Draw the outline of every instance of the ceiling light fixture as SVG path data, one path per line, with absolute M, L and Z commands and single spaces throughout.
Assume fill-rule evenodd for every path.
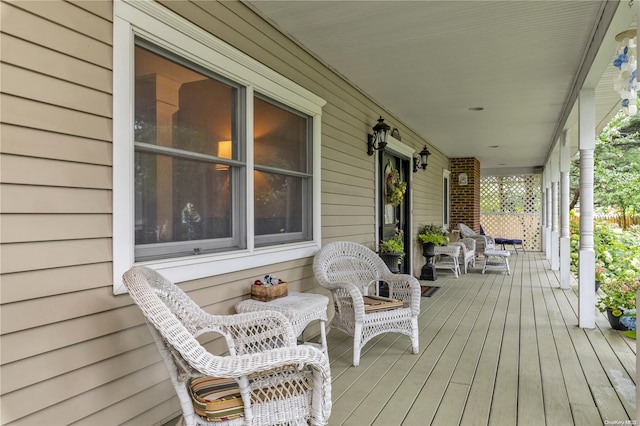
M 636 29 L 629 29 L 618 34 L 615 38 L 618 43 L 616 54 L 613 64 L 620 71 L 614 81 L 614 88 L 620 95 L 623 112 L 629 115 L 635 115 L 637 111 L 636 101 L 637 95 L 637 46 Z
M 484 107 L 471 107 L 467 109 L 470 111 L 483 111 L 484 109 Z

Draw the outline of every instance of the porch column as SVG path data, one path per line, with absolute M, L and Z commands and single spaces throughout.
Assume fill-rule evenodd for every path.
M 579 304 L 578 308 L 579 324 L 580 328 L 595 328 L 595 293 L 594 289 L 595 277 L 595 257 L 593 231 L 594 227 L 593 219 L 594 215 L 593 197 L 595 130 L 595 90 L 591 88 L 584 88 L 580 90 L 579 101 L 579 138 L 580 160 L 580 240 L 579 263 Z
M 570 289 L 570 278 L 571 274 L 570 267 L 570 225 L 569 221 L 570 175 L 570 138 L 567 130 L 565 130 L 561 138 L 559 159 L 560 177 L 560 254 L 559 258 L 560 274 L 560 288 L 565 289 Z
M 559 243 L 558 220 L 558 185 L 559 177 L 558 150 L 559 148 L 557 144 L 551 155 L 551 224 L 550 245 L 551 269 L 555 271 L 559 271 Z
M 547 245 L 546 236 L 546 218 L 547 220 L 546 211 L 546 166 L 543 172 L 542 176 L 541 191 L 541 223 L 540 225 L 541 251 L 546 253 L 546 243 Z
M 545 209 L 546 215 L 545 240 L 545 252 L 547 260 L 551 260 L 551 228 L 552 206 L 552 201 L 550 173 L 547 173 L 547 185 L 545 189 L 545 195 L 546 205 Z

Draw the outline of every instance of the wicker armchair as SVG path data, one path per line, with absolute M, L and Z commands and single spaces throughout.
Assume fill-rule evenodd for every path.
M 329 360 L 320 350 L 311 346 L 297 346 L 292 326 L 283 314 L 277 312 L 266 311 L 220 316 L 206 313 L 178 287 L 153 270 L 142 267 L 133 267 L 122 276 L 132 298 L 142 311 L 167 368 L 183 411 L 183 425 L 250 425 L 297 424 L 326 425 L 331 409 Z M 230 355 L 218 356 L 207 351 L 196 338 L 205 333 L 213 333 L 224 336 Z
M 458 242 L 449 243 L 451 245 L 459 245 L 461 249 L 459 257 L 459 265 L 461 265 L 465 274 L 468 273 L 469 268 L 475 266 L 475 256 L 476 240 L 469 238 L 464 238 Z
M 331 290 L 335 308 L 335 314 L 331 322 L 332 326 L 354 337 L 353 366 L 359 366 L 361 349 L 369 340 L 378 335 L 389 332 L 405 334 L 411 338 L 413 353 L 419 353 L 418 321 L 421 294 L 419 282 L 413 276 L 401 274 L 392 274 L 379 256 L 365 246 L 351 242 L 335 242 L 324 246 L 315 257 L 313 266 L 315 276 L 321 286 Z M 389 289 L 389 298 L 403 300 L 403 306 L 387 310 L 371 312 L 366 312 L 363 296 L 374 294 L 379 282 L 387 282 Z
M 461 238 L 471 238 L 476 240 L 476 253 L 483 253 L 485 249 L 491 250 L 495 248 L 495 242 L 493 237 L 476 233 L 476 231 L 461 223 L 457 225 L 459 230 Z

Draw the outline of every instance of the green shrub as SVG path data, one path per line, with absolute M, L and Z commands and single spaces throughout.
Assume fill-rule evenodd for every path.
M 633 281 L 640 279 L 640 227 L 634 226 L 629 231 L 624 231 L 610 223 L 603 221 L 595 221 L 594 226 L 594 241 L 596 278 L 603 283 L 622 280 Z M 571 270 L 577 277 L 578 273 L 579 251 L 579 229 L 577 217 L 572 217 L 570 222 L 571 238 Z

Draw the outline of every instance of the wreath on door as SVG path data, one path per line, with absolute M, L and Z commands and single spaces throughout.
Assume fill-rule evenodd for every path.
M 394 206 L 398 206 L 401 203 L 407 188 L 407 183 L 401 180 L 400 177 L 399 171 L 393 167 L 393 165 L 390 160 L 385 169 L 386 196 L 387 202 Z

